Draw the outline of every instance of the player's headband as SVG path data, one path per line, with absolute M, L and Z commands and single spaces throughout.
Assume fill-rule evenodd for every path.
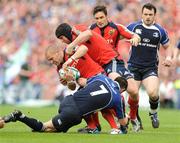
M 66 23 L 61 23 L 63 24 L 60 24 L 56 30 L 55 34 L 58 39 L 60 36 L 64 36 L 70 40 L 71 42 L 72 40 L 72 29 L 70 25 Z

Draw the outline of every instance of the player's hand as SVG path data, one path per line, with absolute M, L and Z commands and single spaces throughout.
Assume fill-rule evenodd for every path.
M 59 80 L 62 85 L 66 86 L 67 84 L 67 82 L 64 78 L 63 80 L 60 76 Z
M 3 119 L 0 117 L 0 129 L 4 127 L 5 123 Z
M 79 85 L 80 86 L 84 87 L 86 85 L 87 81 L 87 79 L 85 78 L 79 78 L 77 81 L 77 82 Z
M 135 34 L 131 40 L 130 38 L 129 42 L 131 43 L 131 45 L 135 46 L 139 46 L 138 45 L 141 40 L 142 39 L 138 36 L 140 35 Z
M 73 72 L 69 70 L 68 69 L 65 73 L 65 78 L 67 82 L 71 81 L 75 81 L 74 80 Z
M 73 61 L 72 57 L 71 59 L 70 57 L 62 66 L 63 69 L 67 69 L 67 68 Z
M 166 58 L 163 62 L 162 64 L 167 67 L 170 67 L 172 65 L 172 61 L 171 57 L 166 57 Z

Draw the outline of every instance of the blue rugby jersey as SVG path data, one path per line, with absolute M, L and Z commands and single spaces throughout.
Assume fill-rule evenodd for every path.
M 128 26 L 127 28 L 131 31 L 135 32 L 137 34 L 141 37 L 141 41 L 137 47 L 133 46 L 131 48 L 129 61 L 128 59 L 128 65 L 141 68 L 157 66 L 158 64 L 158 53 L 160 45 L 160 44 L 164 45 L 164 44 L 168 43 L 169 39 L 166 30 L 156 23 L 150 26 L 146 26 L 142 21 L 138 21 L 129 25 Z

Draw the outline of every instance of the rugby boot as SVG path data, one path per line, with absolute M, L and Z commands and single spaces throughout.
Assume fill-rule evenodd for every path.
M 8 115 L 7 115 L 1 118 L 5 121 L 5 123 L 12 122 L 16 122 L 22 114 L 22 112 L 18 110 L 16 110 L 14 111 Z
M 159 120 L 157 115 L 157 111 L 156 113 L 149 113 L 149 115 L 151 119 L 152 123 L 152 127 L 155 128 L 159 128 L 159 123 L 160 125 Z

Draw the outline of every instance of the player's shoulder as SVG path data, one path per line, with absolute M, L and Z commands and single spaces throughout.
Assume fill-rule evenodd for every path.
M 165 31 L 165 28 L 160 25 L 161 24 L 155 23 L 154 26 L 161 31 Z
M 143 25 L 142 20 L 138 20 L 140 21 L 136 21 L 129 24 L 128 26 L 133 26 L 142 25 L 142 23 Z
M 85 24 L 78 24 L 74 26 L 77 30 L 84 31 L 88 29 L 88 26 Z

